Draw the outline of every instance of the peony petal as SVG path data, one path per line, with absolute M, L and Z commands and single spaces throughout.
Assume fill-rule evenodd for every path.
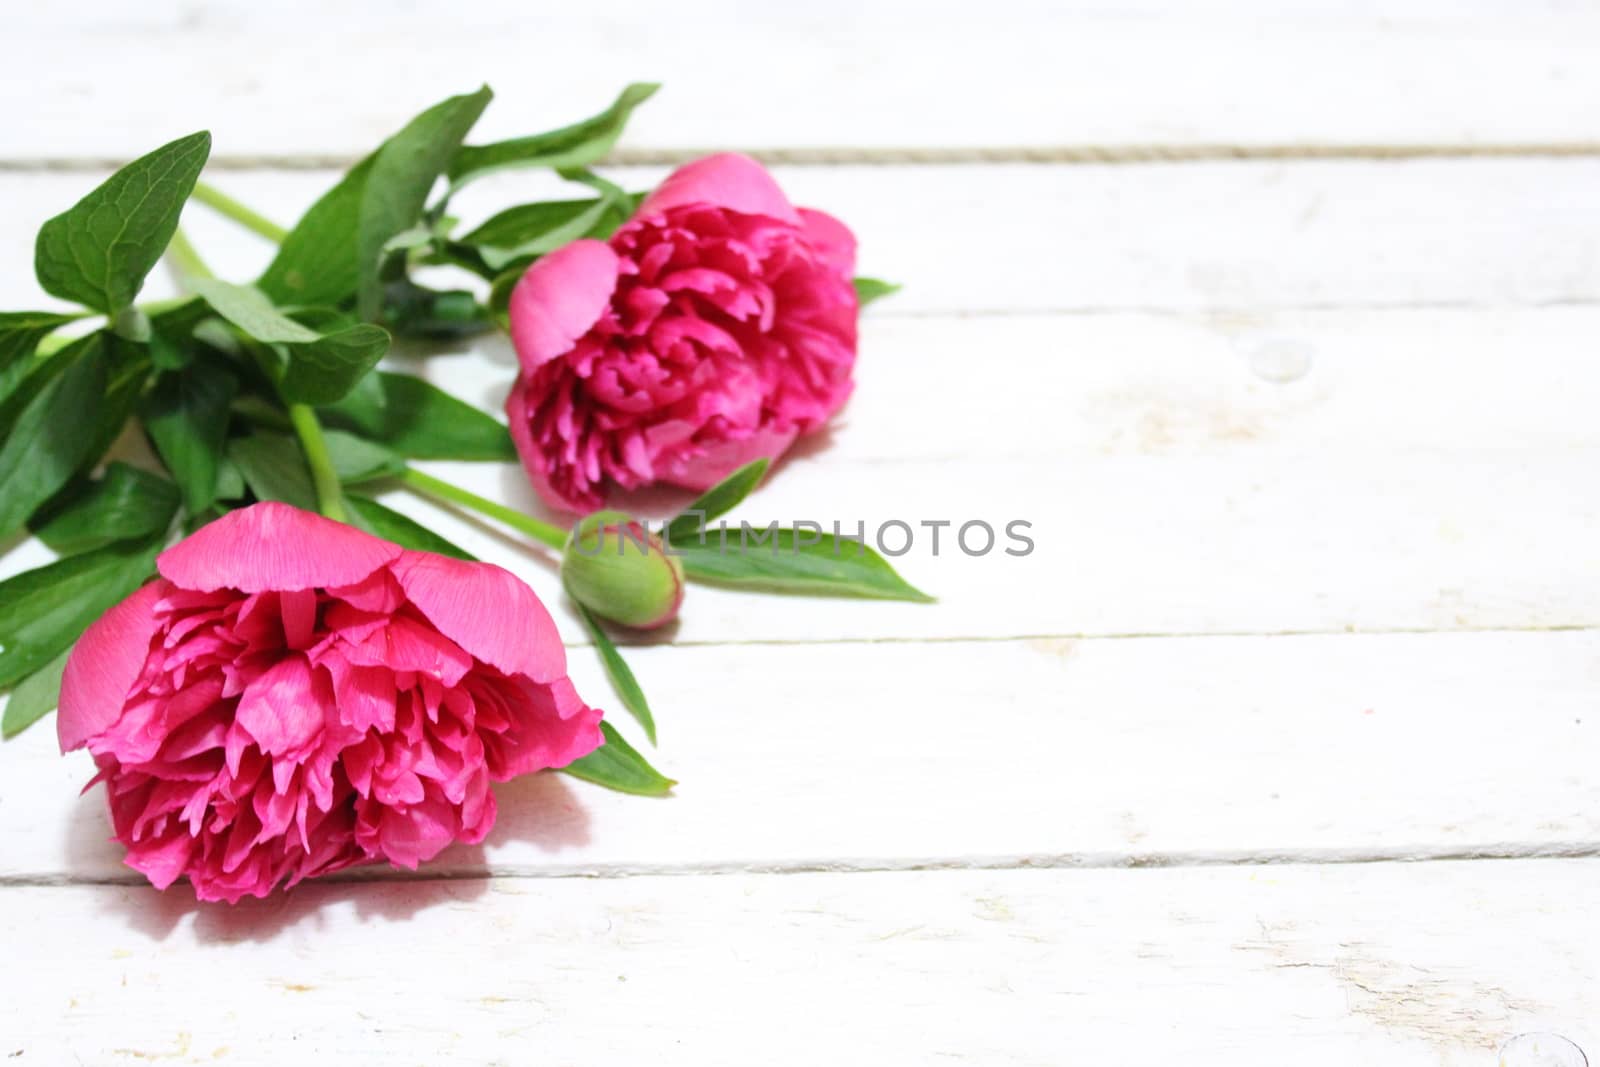
M 803 228 L 807 242 L 818 252 L 822 260 L 840 276 L 848 280 L 853 279 L 856 253 L 856 239 L 852 231 L 842 222 L 830 215 L 813 209 L 801 208 L 799 213 L 803 221 Z
M 62 752 L 72 751 L 113 725 L 122 714 L 129 692 L 138 678 L 148 655 L 150 643 L 158 628 L 154 605 L 172 588 L 165 581 L 159 580 L 145 585 L 103 615 L 83 633 L 69 657 L 63 675 L 57 719 L 58 740 Z
M 754 159 L 738 153 L 718 153 L 692 162 L 677 169 L 640 204 L 634 218 L 642 218 L 663 213 L 675 207 L 695 205 L 709 205 L 749 215 L 761 215 L 799 226 L 803 221 L 768 171 Z
M 156 562 L 161 575 L 184 589 L 208 591 L 231 587 L 247 593 L 352 585 L 401 554 L 398 546 L 341 523 L 281 503 L 265 502 L 227 513 L 163 553 Z
M 555 509 L 577 513 L 582 513 L 597 508 L 602 501 L 596 494 L 593 498 L 575 498 L 564 493 L 551 482 L 548 469 L 550 462 L 533 439 L 528 406 L 529 375 L 520 375 L 507 397 L 506 408 L 510 433 L 532 486 L 546 504 Z
M 537 682 L 548 682 L 566 676 L 563 642 L 548 612 L 530 588 L 510 572 L 492 564 L 462 561 L 428 553 L 407 551 L 391 567 L 411 603 L 444 634 L 476 658 L 508 674 L 521 674 Z
M 662 480 L 690 489 L 701 491 L 708 489 L 742 466 L 758 458 L 777 459 L 790 448 L 798 435 L 798 429 L 779 430 L 774 428 L 756 429 L 749 437 L 710 444 L 701 454 L 686 458 L 676 458 L 661 469 Z
M 270 756 L 292 754 L 305 748 L 321 732 L 325 717 L 310 664 L 302 655 L 293 654 L 276 663 L 249 685 L 241 696 L 235 716 L 236 723 L 254 739 L 262 752 Z
M 508 306 L 513 342 L 523 369 L 529 372 L 565 353 L 594 326 L 606 309 L 617 284 L 619 259 L 609 246 L 597 240 L 585 239 L 570 243 L 534 262 L 515 286 Z

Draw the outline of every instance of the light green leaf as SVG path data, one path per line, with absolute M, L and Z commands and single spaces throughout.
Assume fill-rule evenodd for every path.
M 40 286 L 53 295 L 113 315 L 132 303 L 149 271 L 159 259 L 176 231 L 180 213 L 210 153 L 210 133 L 199 132 L 172 142 L 122 168 L 66 212 L 44 223 L 36 242 L 35 267 Z
M 89 456 L 96 442 L 95 429 L 107 390 L 107 359 L 105 342 L 99 333 L 89 336 L 62 353 L 64 369 L 27 402 L 0 450 L 0 540 L 15 532 L 48 498 L 63 487 Z
M 6 705 L 3 720 L 0 720 L 0 735 L 9 740 L 57 707 L 64 668 L 72 650 L 70 646 L 50 662 L 23 680 L 13 689 Z
M 182 491 L 185 510 L 190 516 L 201 514 L 216 501 L 219 465 L 228 428 L 231 404 L 239 386 L 231 372 L 217 363 L 200 360 L 181 371 L 164 373 L 144 401 L 141 420 L 162 459 Z
M 297 439 L 287 434 L 256 433 L 229 441 L 226 456 L 239 470 L 250 489 L 258 499 L 280 501 L 310 511 L 316 511 L 317 501 L 314 482 Z
M 355 293 L 358 285 L 357 229 L 363 195 L 376 153 L 361 161 L 313 205 L 289 233 L 257 286 L 279 304 L 312 305 L 338 305 Z
M 506 427 L 483 411 L 452 396 L 416 376 L 381 371 L 370 378 L 379 384 L 375 395 L 365 384 L 335 405 L 321 409 L 329 424 L 350 428 L 410 459 L 515 460 L 516 452 Z
M 361 198 L 356 234 L 358 307 L 363 320 L 375 320 L 382 307 L 382 287 L 380 279 L 384 245 L 394 236 L 420 223 L 428 194 L 491 99 L 493 94 L 486 85 L 476 93 L 452 97 L 422 113 L 381 147 L 373 161 Z
M 648 703 L 635 677 L 600 622 L 586 606 L 577 604 L 580 617 L 594 641 L 614 690 L 626 709 L 644 729 L 651 744 L 657 744 L 656 729 Z
M 370 498 L 354 494 L 347 494 L 344 501 L 357 525 L 374 535 L 411 550 L 429 552 L 469 561 L 476 558 L 404 514 L 395 511 Z
M 43 667 L 75 641 L 85 628 L 106 610 L 130 594 L 153 572 L 155 558 L 164 542 L 163 536 L 140 540 L 120 541 L 85 554 L 69 557 L 0 582 L 0 689 L 6 689 Z
M 853 282 L 858 298 L 858 305 L 862 308 L 875 301 L 899 291 L 903 287 L 899 284 L 868 277 L 856 277 Z
M 404 458 L 389 449 L 351 434 L 338 431 L 324 431 L 324 437 L 334 469 L 342 483 L 351 484 L 399 475 L 405 468 Z
M 334 403 L 345 397 L 355 386 L 382 358 L 390 344 L 389 334 L 381 328 L 367 324 L 358 324 L 321 337 L 310 343 L 289 346 L 289 362 L 280 386 L 284 398 L 292 402 L 317 405 Z
M 173 483 L 155 474 L 118 462 L 110 464 L 101 480 L 84 483 L 80 491 L 59 506 L 52 503 L 49 517 L 34 530 L 39 539 L 59 554 L 72 555 L 91 550 L 113 541 L 162 533 L 168 528 L 180 504 L 180 492 Z
M 698 540 L 672 542 L 688 578 L 730 586 L 814 595 L 828 595 L 929 602 L 933 599 L 903 580 L 879 554 L 861 542 L 809 530 L 753 528 L 747 537 L 742 529 L 727 528 L 705 538 L 704 545 Z
M 760 458 L 737 469 L 693 502 L 669 523 L 666 530 L 666 539 L 669 543 L 694 537 L 707 523 L 731 510 L 747 497 L 764 476 L 770 461 L 766 458 Z
M 606 110 L 586 120 L 554 131 L 482 146 L 462 147 L 448 167 L 453 189 L 500 169 L 512 167 L 546 167 L 556 169 L 587 166 L 604 158 L 619 138 L 633 110 L 657 91 L 660 85 L 649 83 L 635 83 L 626 87 Z
M 192 285 L 217 313 L 249 336 L 261 342 L 302 344 L 318 341 L 323 335 L 280 313 L 268 295 L 259 288 L 233 284 L 217 279 L 197 279 Z
M 565 767 L 565 772 L 573 776 L 620 792 L 645 796 L 665 796 L 677 782 L 662 775 L 653 768 L 644 757 L 629 745 L 609 723 L 602 721 L 601 728 L 604 740 L 601 747 Z
M 591 235 L 612 207 L 612 202 L 604 197 L 586 200 L 549 202 L 520 205 L 494 216 L 473 232 L 460 238 L 459 243 L 472 246 L 489 269 L 497 272 L 519 258 L 545 254 L 573 241 Z

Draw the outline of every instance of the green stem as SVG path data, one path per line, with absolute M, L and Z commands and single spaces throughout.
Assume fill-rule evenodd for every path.
M 198 181 L 193 188 L 192 198 L 202 203 L 254 233 L 276 243 L 282 243 L 289 231 L 207 183 Z
M 557 527 L 408 467 L 399 475 L 400 481 L 419 494 L 472 510 L 501 522 L 550 547 L 560 550 L 564 548 L 567 541 L 567 532 Z
M 215 274 L 211 271 L 181 228 L 175 231 L 165 252 L 182 277 L 187 280 L 215 278 Z
M 313 479 L 319 512 L 328 518 L 341 522 L 348 522 L 339 478 L 334 466 L 321 428 L 313 409 L 306 404 L 288 404 L 289 418 L 303 448 Z

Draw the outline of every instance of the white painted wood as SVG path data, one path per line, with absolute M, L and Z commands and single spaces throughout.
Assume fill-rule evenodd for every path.
M 661 744 L 651 759 L 681 783 L 673 799 L 642 801 L 548 774 L 500 787 L 500 824 L 482 848 L 456 850 L 432 864 L 431 873 L 551 874 L 953 864 L 1104 864 L 1180 858 L 1218 861 L 1264 855 L 1327 859 L 1548 852 L 1600 848 L 1600 734 L 1594 712 L 1600 633 L 1558 633 L 1220 638 L 653 648 L 629 653 L 657 713 Z M 136 879 L 107 837 L 103 794 L 76 795 L 94 771 L 86 755 L 58 758 L 50 722 L 0 747 L 0 878 Z M 581 694 L 611 711 L 623 732 L 640 737 L 612 696 L 589 649 L 572 649 L 572 669 Z
M 1600 289 L 1600 158 L 1212 163 L 1124 166 L 1065 165 L 782 167 L 775 172 L 797 203 L 829 209 L 858 230 L 861 272 L 902 281 L 904 290 L 874 310 L 875 317 L 938 313 L 1115 310 L 1200 311 L 1362 306 L 1545 304 L 1596 300 Z M 0 196 L 8 206 L 0 224 L 0 290 L 11 307 L 43 300 L 33 278 L 31 250 L 39 224 L 77 201 L 105 175 L 0 173 Z M 336 180 L 335 172 L 214 173 L 219 186 L 286 224 Z M 269 247 L 197 205 L 187 213 L 199 248 L 225 276 L 245 281 L 266 264 Z M 508 205 L 545 196 L 575 195 L 558 183 L 504 174 L 469 189 L 455 205 L 467 226 Z M 647 189 L 666 171 L 645 166 L 610 172 L 631 188 Z M 146 296 L 171 292 L 165 278 L 156 278 Z
M 0 96 L 18 102 L 0 135 L 0 158 L 125 158 L 146 149 L 153 136 L 210 126 L 227 157 L 354 155 L 439 98 L 489 82 L 501 95 L 480 128 L 483 138 L 523 135 L 598 111 L 626 80 L 659 79 L 667 89 L 638 116 L 625 145 L 653 152 L 728 146 L 785 150 L 975 149 L 1146 151 L 1423 146 L 1574 146 L 1600 141 L 1600 74 L 1592 60 L 1600 16 L 1589 3 L 1363 4 L 1163 1 L 1130 5 L 1009 0 L 984 6 L 982 18 L 954 0 L 861 4 L 832 0 L 796 7 L 685 0 L 666 13 L 643 1 L 557 8 L 514 3 L 275 3 L 139 4 L 98 0 L 61 10 L 39 4 L 14 11 L 12 61 L 0 68 Z
M 1530 1030 L 1562 1034 L 1592 1054 L 1600 1045 L 1600 881 L 1596 861 L 1543 861 L 1158 870 L 1034 871 L 445 882 L 307 887 L 270 903 L 196 909 L 175 896 L 117 887 L 0 889 L 0 934 L 6 943 L 4 1048 L 22 1063 L 111 1062 L 135 1058 L 180 1063 L 618 1063 L 986 1063 L 1382 1064 L 1397 1067 L 1482 1067 L 1505 1041 Z

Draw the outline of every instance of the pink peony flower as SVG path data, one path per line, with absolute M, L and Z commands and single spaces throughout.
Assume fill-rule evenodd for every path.
M 819 429 L 849 396 L 856 344 L 857 299 L 852 282 L 856 240 L 844 224 L 821 212 L 793 208 L 768 172 L 748 157 L 721 153 L 676 170 L 609 241 L 577 241 L 535 262 L 516 286 L 510 302 L 511 331 L 522 369 L 506 403 L 511 432 L 534 487 L 552 506 L 580 512 L 600 506 L 608 484 L 629 489 L 660 482 L 704 490 L 750 460 L 781 455 L 800 435 Z
M 480 842 L 492 826 L 497 808 L 488 783 L 571 762 L 599 745 L 599 712 L 585 705 L 566 676 L 564 650 L 549 614 L 525 583 L 498 567 L 409 550 L 284 504 L 263 503 L 224 515 L 160 556 L 159 577 L 107 613 L 78 642 L 65 667 L 57 725 L 63 752 L 87 745 L 105 782 L 116 839 L 128 849 L 127 862 L 162 890 L 186 874 L 202 900 L 265 896 L 276 886 L 378 859 L 412 869 L 455 841 Z

